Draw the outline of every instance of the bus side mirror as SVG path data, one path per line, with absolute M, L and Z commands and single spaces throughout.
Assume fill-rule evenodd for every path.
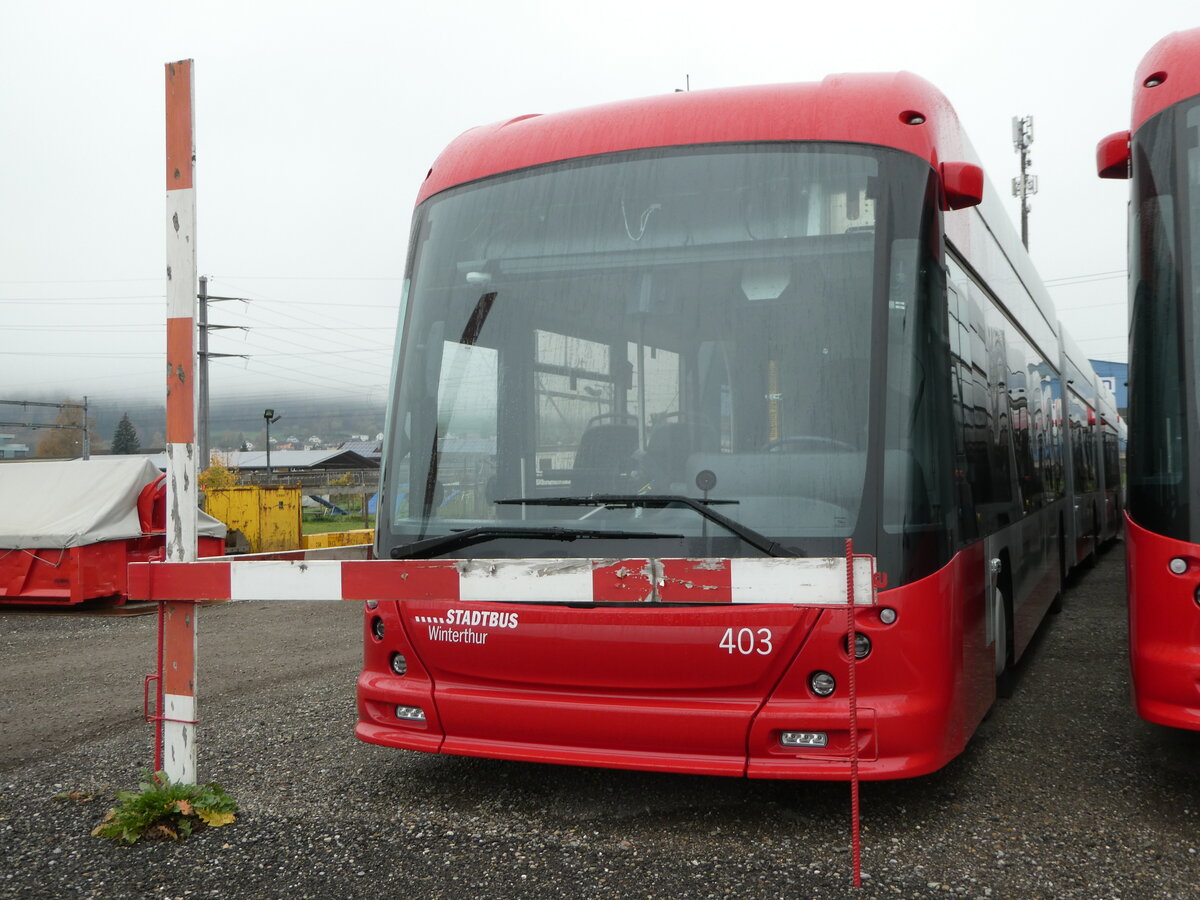
M 943 162 L 940 167 L 944 198 L 944 210 L 955 210 L 976 206 L 982 202 L 984 178 L 982 167 L 973 164 L 962 162 Z
M 1098 174 L 1100 178 L 1119 179 L 1128 179 L 1130 175 L 1130 131 L 1121 131 L 1105 137 L 1098 143 L 1096 154 Z

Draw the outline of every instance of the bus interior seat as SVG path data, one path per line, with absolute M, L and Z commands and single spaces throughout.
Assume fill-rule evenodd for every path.
M 638 433 L 636 424 L 624 420 L 593 423 L 582 433 L 571 472 L 571 492 L 579 496 L 610 492 L 621 492 L 620 476 L 633 468 L 632 460 L 638 444 Z
M 673 485 L 685 486 L 688 468 L 688 459 L 693 453 L 714 450 L 718 442 L 718 435 L 712 426 L 701 423 L 682 421 L 670 421 L 658 425 L 652 429 L 647 439 L 646 454 L 650 476 L 656 487 L 666 489 Z

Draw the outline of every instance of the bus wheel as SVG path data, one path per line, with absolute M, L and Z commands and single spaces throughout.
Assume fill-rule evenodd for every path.
M 1058 543 L 1058 551 L 1057 568 L 1058 572 L 1057 591 L 1049 607 L 1049 613 L 1058 615 L 1063 609 L 1066 583 L 1065 572 L 1065 557 L 1066 553 L 1064 539 L 1060 532 Z
M 1007 600 L 1003 591 L 997 587 L 995 634 L 995 649 L 996 695 L 1000 698 L 1011 698 L 1015 688 L 1015 677 L 1012 659 L 1012 637 L 1009 624 L 1010 618 L 1007 613 Z
M 1095 506 L 1093 506 L 1093 530 L 1090 550 L 1085 561 L 1085 566 L 1089 569 L 1093 568 L 1097 563 L 1099 555 L 1099 548 L 1101 539 L 1098 512 Z

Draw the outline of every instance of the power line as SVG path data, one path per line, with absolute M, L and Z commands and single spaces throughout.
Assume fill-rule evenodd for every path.
M 125 295 L 74 297 L 14 297 L 0 298 L 0 303 L 6 304 L 29 303 L 40 304 L 44 303 L 59 304 L 85 304 L 99 301 L 120 300 L 124 301 L 133 300 L 159 300 L 165 303 L 165 294 L 152 294 L 150 295 Z M 148 303 L 140 303 L 136 305 L 151 305 Z
M 272 363 L 259 361 L 258 366 L 278 370 L 285 373 L 287 381 L 294 386 L 297 384 L 297 375 L 304 374 L 312 376 L 311 368 L 301 371 Z M 316 387 L 325 384 L 339 384 L 351 387 L 368 387 L 359 382 L 354 382 L 327 376 L 316 376 L 315 381 L 312 377 L 303 382 Z M 274 377 L 284 379 L 283 375 L 274 375 L 270 372 L 262 372 L 261 368 L 250 370 L 263 377 Z M 248 362 L 245 368 L 250 369 Z M 261 354 L 255 354 L 256 358 Z M 294 354 L 298 357 L 302 354 Z
M 291 323 L 295 321 L 305 322 L 322 331 L 326 338 L 326 343 L 331 341 L 351 352 L 361 352 L 372 349 L 389 352 L 392 346 L 376 344 L 373 348 L 364 348 L 361 341 L 352 337 L 340 340 L 330 336 L 342 333 L 344 329 L 332 327 L 326 323 L 293 313 L 287 316 L 287 325 L 273 326 L 282 331 L 293 331 L 297 330 Z M 302 343 L 274 334 L 263 334 L 262 338 L 299 347 L 316 355 L 334 353 L 326 346 L 312 342 Z M 283 314 L 276 314 L 269 310 L 268 311 L 283 318 Z M 254 298 L 257 303 L 260 298 Z
M 29 357 L 83 358 L 107 359 L 111 358 L 132 359 L 160 359 L 164 356 L 164 352 L 150 353 L 130 353 L 118 351 L 72 352 L 40 351 L 0 351 L 0 356 Z
M 1077 282 L 1082 283 L 1088 281 L 1094 281 L 1118 278 L 1124 278 L 1128 275 L 1127 270 L 1111 270 L 1113 271 L 1089 273 L 1067 276 L 1046 280 L 1042 283 L 1047 286 L 1058 285 L 1073 282 Z
M 263 302 L 284 304 L 291 305 L 290 301 L 283 301 L 263 295 L 252 298 L 257 302 Z M 312 319 L 292 314 L 289 318 L 301 321 L 305 321 L 311 324 L 324 327 L 325 323 L 316 321 Z M 327 308 L 331 304 L 326 304 Z
M 267 298 L 256 298 L 256 302 L 267 304 L 285 304 L 289 306 L 316 306 L 328 308 L 334 305 L 337 309 L 356 308 L 385 309 L 398 310 L 398 303 L 384 303 L 380 304 L 333 302 L 327 301 L 312 301 L 278 300 Z
M 104 283 L 129 283 L 151 281 L 162 281 L 161 275 L 157 277 L 115 278 L 103 279 L 99 278 L 81 279 L 0 279 L 0 284 L 81 284 Z
M 142 335 L 165 332 L 165 322 L 140 320 L 141 321 L 115 322 L 107 318 L 93 324 L 80 316 L 64 317 L 63 323 L 47 324 L 32 322 L 16 322 L 12 324 L 0 324 L 0 331 L 18 331 L 64 333 L 84 333 L 89 334 L 99 331 L 111 332 L 115 334 L 106 336 L 106 341 L 111 342 L 122 333 L 127 332 L 139 343 L 148 343 Z
M 1056 306 L 1056 310 L 1060 312 L 1102 308 L 1117 306 L 1127 306 L 1128 301 L 1123 299 L 1122 300 L 1105 303 L 1092 303 L 1075 306 Z

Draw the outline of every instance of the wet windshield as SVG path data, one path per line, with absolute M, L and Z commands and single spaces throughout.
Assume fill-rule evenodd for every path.
M 796 543 L 852 535 L 863 507 L 870 433 L 873 298 L 884 294 L 899 311 L 916 288 L 914 234 L 903 241 L 904 263 L 897 262 L 881 211 L 898 203 L 920 215 L 927 179 L 915 159 L 890 151 L 844 145 L 772 144 L 646 151 L 558 164 L 444 192 L 427 202 L 416 217 L 397 391 L 391 417 L 381 524 L 393 545 L 505 521 L 516 525 L 576 523 L 581 528 L 668 532 L 701 539 L 734 538 L 683 504 L 590 506 L 497 502 L 597 495 L 669 495 L 721 502 L 720 513 L 756 532 Z
M 1200 533 L 1200 509 L 1190 501 L 1198 476 L 1195 448 L 1200 441 L 1200 408 L 1188 406 L 1189 387 L 1200 373 L 1200 355 L 1193 350 L 1200 325 L 1194 311 L 1200 298 L 1200 102 L 1190 101 L 1165 110 L 1138 130 L 1132 149 L 1135 156 L 1130 248 L 1132 297 L 1131 322 L 1131 406 L 1138 413 L 1130 418 L 1129 480 L 1130 514 L 1141 526 L 1181 540 L 1195 541 Z M 1194 391 L 1192 403 L 1200 403 Z

